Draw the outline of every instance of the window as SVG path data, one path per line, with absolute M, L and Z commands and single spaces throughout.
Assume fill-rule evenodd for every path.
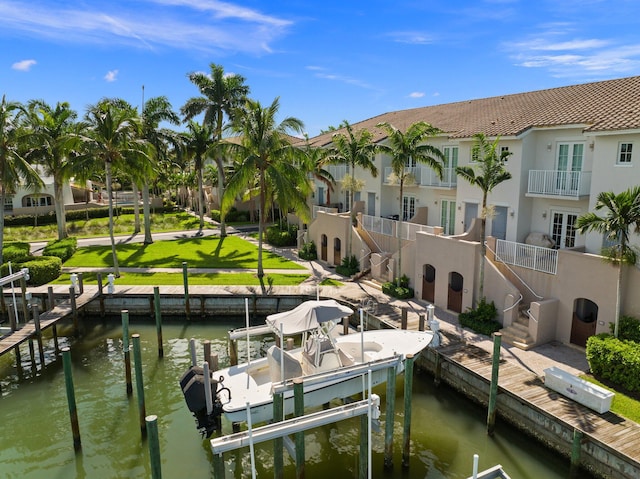
M 13 209 L 13 197 L 11 196 L 12 197 L 6 196 L 4 202 L 4 211 L 12 211 Z
M 620 143 L 619 145 L 618 164 L 623 165 L 630 165 L 632 160 L 632 143 Z
M 37 207 L 50 206 L 53 204 L 53 200 L 52 196 L 48 195 L 43 196 L 35 195 L 30 195 L 23 198 L 23 205 L 26 207 Z
M 504 158 L 503 160 L 505 164 L 508 160 L 509 154 L 509 147 L 507 146 L 503 146 L 501 147 L 500 148 L 500 153 L 499 160 L 500 158 Z
M 411 219 L 415 214 L 415 210 L 416 198 L 412 196 L 404 196 L 403 199 L 402 211 L 402 215 L 403 221 L 407 221 Z
M 575 225 L 577 218 L 576 214 L 558 211 L 553 211 L 552 215 L 551 236 L 555 243 L 556 247 L 561 249 L 574 247 L 576 234 Z

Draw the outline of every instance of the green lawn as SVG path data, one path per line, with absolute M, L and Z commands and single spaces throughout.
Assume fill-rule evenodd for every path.
M 600 386 L 615 393 L 610 410 L 615 413 L 620 415 L 635 422 L 640 423 L 640 401 L 617 391 L 595 379 L 593 376 L 587 375 L 582 375 L 581 378 L 587 381 Z
M 117 245 L 117 253 L 120 267 L 163 267 L 182 268 L 182 262 L 187 262 L 188 268 L 257 268 L 257 254 L 258 250 L 255 244 L 234 236 L 228 236 L 223 239 L 215 236 L 202 238 L 193 238 L 169 241 L 157 241 L 150 245 L 138 244 Z M 111 246 L 92 246 L 78 249 L 76 253 L 65 263 L 64 267 L 108 267 L 112 266 Z M 302 266 L 268 251 L 263 251 L 263 268 L 268 269 L 306 269 Z
M 225 286 L 238 285 L 259 286 L 260 283 L 255 273 L 197 273 L 189 275 L 189 285 L 202 285 Z M 183 273 L 121 273 L 121 277 L 116 279 L 116 285 L 151 285 L 155 286 L 168 285 L 183 285 Z M 271 284 L 275 286 L 297 286 L 311 275 L 295 273 L 294 274 L 266 274 L 264 280 L 265 284 Z M 83 284 L 97 284 L 96 273 L 83 273 Z M 64 274 L 49 284 L 70 284 L 69 274 Z

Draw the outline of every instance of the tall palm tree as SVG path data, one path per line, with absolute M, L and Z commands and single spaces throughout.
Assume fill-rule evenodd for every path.
M 25 141 L 25 132 L 20 123 L 20 117 L 27 112 L 20 103 L 7 101 L 4 94 L 0 103 L 0 207 L 3 211 L 0 215 L 0 265 L 4 262 L 2 253 L 4 234 L 4 207 L 7 194 L 14 193 L 18 186 L 22 184 L 34 188 L 40 187 L 44 184 L 37 172 L 28 162 L 20 152 Z
M 104 99 L 89 107 L 85 117 L 88 124 L 88 135 L 83 137 L 85 149 L 85 159 L 90 160 L 94 158 L 100 161 L 105 167 L 106 184 L 109 208 L 109 233 L 111 242 L 114 272 L 115 277 L 120 276 L 114 236 L 112 185 L 113 169 L 121 167 L 126 169 L 127 163 L 133 159 L 140 159 L 149 161 L 148 152 L 148 144 L 145 140 L 141 139 L 139 118 L 134 108 L 124 100 L 118 99 Z
M 197 180 L 198 198 L 198 207 L 200 222 L 200 230 L 204 230 L 204 201 L 205 203 L 203 184 L 203 179 L 205 162 L 209 155 L 209 149 L 212 143 L 212 130 L 210 126 L 206 124 L 200 124 L 192 120 L 187 123 L 187 131 L 182 136 L 184 152 L 187 158 L 192 159 Z
M 355 176 L 355 168 L 358 167 L 370 172 L 373 177 L 377 177 L 378 171 L 373 159 L 377 151 L 377 146 L 373 141 L 372 133 L 366 129 L 361 129 L 354 132 L 352 127 L 345 119 L 344 124 L 344 132 L 334 134 L 332 138 L 332 145 L 327 158 L 329 163 L 346 165 L 350 171 L 350 176 L 343 178 L 343 184 L 349 193 L 349 201 L 352 223 L 354 219 L 353 205 L 354 201 L 354 193 L 361 188 Z M 352 253 L 352 228 L 349 228 L 348 244 L 347 251 L 350 256 Z
M 334 190 L 333 185 L 335 181 L 334 177 L 326 167 L 328 162 L 327 157 L 329 153 L 328 149 L 306 146 L 306 151 L 309 162 L 311 173 L 315 179 L 323 183 L 326 187 L 327 195 L 326 204 L 331 204 L 331 193 Z
M 279 99 L 275 98 L 271 105 L 263 108 L 259 101 L 248 100 L 242 114 L 234 119 L 233 129 L 242 135 L 240 144 L 228 142 L 224 147 L 241 160 L 229 182 L 222 203 L 222 213 L 227 212 L 233 204 L 238 194 L 242 193 L 248 186 L 258 183 L 259 211 L 258 258 L 257 275 L 261 282 L 264 292 L 262 257 L 262 246 L 267 214 L 266 210 L 267 200 L 273 198 L 276 191 L 280 207 L 292 208 L 302 219 L 308 219 L 308 207 L 306 200 L 310 191 L 310 184 L 307 174 L 307 169 L 298 167 L 303 161 L 304 151 L 293 147 L 289 140 L 289 133 L 302 133 L 303 122 L 295 117 L 288 117 L 277 123 L 276 118 L 279 108 Z
M 210 74 L 199 72 L 189 74 L 190 81 L 196 85 L 202 96 L 189 99 L 181 108 L 181 112 L 187 121 L 204 112 L 203 125 L 210 125 L 213 129 L 213 140 L 219 144 L 222 140 L 223 131 L 225 122 L 225 114 L 232 122 L 235 110 L 243 104 L 249 92 L 249 88 L 245 83 L 245 78 L 237 74 L 225 74 L 224 69 L 221 65 L 210 63 Z M 215 159 L 219 172 L 218 191 L 218 197 L 221 202 L 224 195 L 225 179 L 223 149 L 218 149 Z M 226 229 L 224 215 L 220 214 L 220 221 L 221 237 L 226 236 Z
M 481 232 L 480 230 L 481 243 L 480 273 L 478 294 L 476 301 L 482 300 L 484 283 L 484 262 L 486 254 L 486 219 L 488 214 L 487 205 L 488 194 L 492 192 L 494 188 L 503 182 L 511 179 L 512 175 L 505 168 L 504 164 L 511 152 L 506 150 L 498 151 L 500 137 L 498 137 L 492 142 L 482 133 L 478 133 L 473 136 L 474 140 L 472 151 L 472 159 L 475 166 L 460 166 L 456 167 L 456 173 L 472 185 L 482 189 Z
M 30 130 L 28 137 L 29 149 L 27 157 L 41 165 L 44 169 L 44 174 L 53 177 L 54 185 L 54 198 L 57 227 L 58 239 L 67 238 L 66 221 L 63 194 L 63 185 L 74 175 L 75 155 L 74 155 L 77 113 L 73 110 L 67 102 L 58 102 L 54 109 L 43 100 L 33 100 L 28 103 L 28 114 L 25 120 Z
M 398 245 L 398 260 L 397 285 L 400 286 L 402 271 L 402 244 L 401 231 L 404 218 L 403 211 L 403 197 L 405 184 L 415 182 L 415 174 L 414 169 L 410 167 L 412 162 L 426 164 L 435 171 L 442 180 L 443 166 L 445 157 L 440 149 L 425 142 L 427 140 L 436 136 L 440 130 L 421 120 L 411 125 L 404 133 L 394 126 L 386 122 L 380 123 L 376 126 L 388 132 L 387 141 L 378 145 L 379 151 L 391 157 L 391 166 L 394 178 L 399 185 L 399 219 L 396 230 Z
M 614 244 L 610 247 L 604 248 L 603 253 L 606 258 L 618 267 L 616 302 L 614 329 L 614 336 L 618 338 L 619 321 L 621 312 L 622 276 L 624 264 L 636 264 L 638 257 L 636 250 L 630 245 L 630 233 L 640 234 L 640 185 L 617 194 L 610 192 L 602 192 L 598 194 L 595 206 L 595 211 L 605 210 L 606 214 L 600 217 L 596 212 L 589 212 L 577 218 L 576 230 L 581 233 L 592 231 L 603 234 L 608 241 Z

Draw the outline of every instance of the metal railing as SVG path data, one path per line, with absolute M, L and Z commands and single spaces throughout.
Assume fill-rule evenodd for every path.
M 441 180 L 432 168 L 424 166 L 417 166 L 415 167 L 405 167 L 405 174 L 410 174 L 413 180 L 412 182 L 420 186 L 447 187 L 454 187 L 457 183 L 457 178 L 455 168 L 443 168 L 443 179 Z M 389 167 L 385 167 L 384 174 L 384 184 L 393 184 L 393 182 L 389 179 L 393 177 L 393 168 Z
M 589 195 L 592 175 L 590 171 L 566 171 L 544 170 L 530 170 L 528 178 L 528 194 L 535 194 L 572 197 L 576 197 Z
M 312 210 L 312 217 L 315 219 L 317 216 L 318 212 L 333 213 L 338 213 L 338 209 L 337 208 L 325 207 L 317 205 L 313 205 Z
M 496 242 L 496 256 L 504 263 L 522 267 L 545 273 L 556 274 L 557 270 L 558 251 L 553 249 L 498 239 Z
M 362 215 L 361 225 L 366 231 L 374 233 L 381 234 L 388 236 L 397 237 L 397 230 L 399 221 L 391 219 L 367 215 Z M 422 231 L 432 234 L 436 234 L 434 226 L 421 225 L 404 221 L 400 230 L 400 235 L 401 239 L 412 241 L 415 241 L 417 232 Z
M 334 179 L 335 182 L 341 181 L 346 175 L 350 173 L 350 167 L 345 165 L 328 165 L 327 169 Z

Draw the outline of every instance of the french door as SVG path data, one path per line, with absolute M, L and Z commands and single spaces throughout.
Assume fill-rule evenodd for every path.
M 415 208 L 416 198 L 412 196 L 403 196 L 402 211 L 402 217 L 403 221 L 407 221 L 412 218 L 415 214 Z
M 443 234 L 448 235 L 453 235 L 455 228 L 455 207 L 456 205 L 454 200 L 441 200 L 441 225 L 444 229 Z
M 575 225 L 578 215 L 573 213 L 557 211 L 552 211 L 552 217 L 551 234 L 552 238 L 555 242 L 556 247 L 560 249 L 571 248 L 575 246 L 575 240 L 576 234 Z
M 575 192 L 579 189 L 580 179 L 583 163 L 584 147 L 584 143 L 559 143 L 558 148 L 556 187 L 558 193 L 567 192 Z

